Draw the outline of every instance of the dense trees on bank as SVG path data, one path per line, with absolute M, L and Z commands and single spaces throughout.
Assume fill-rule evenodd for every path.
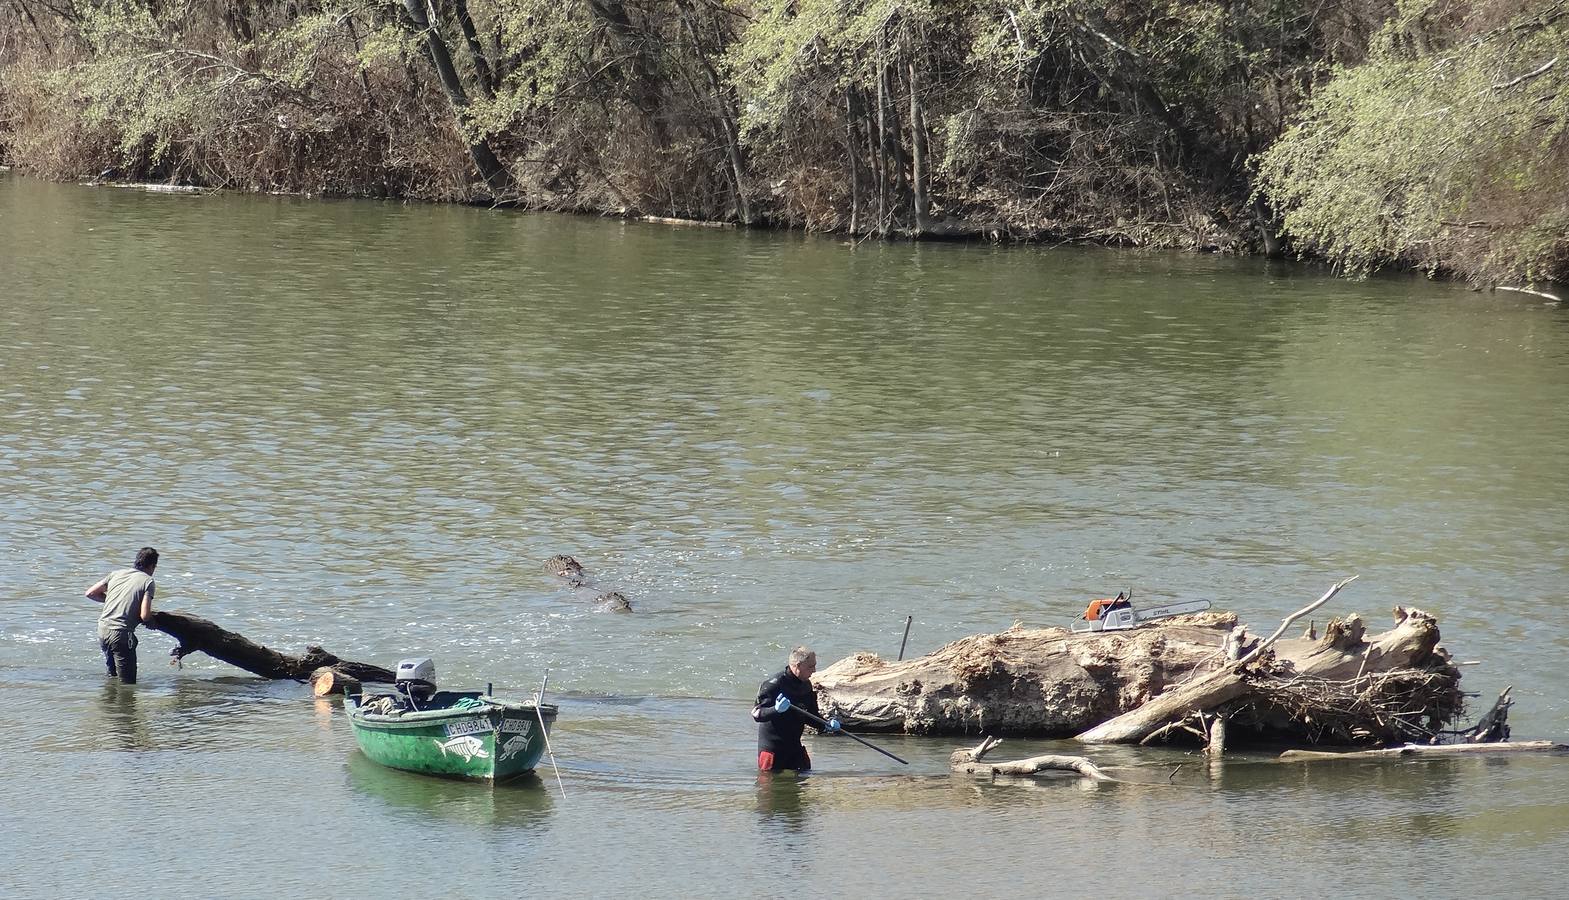
M 1462 274 L 1483 282 L 1569 279 L 1569 91 L 1569 0 L 1011 0 L 73 0 L 0 0 L 0 155 L 21 169 L 57 179 L 109 174 L 257 190 L 520 203 L 527 206 L 781 224 L 864 235 L 965 235 L 1272 251 L 1280 246 L 1331 259 L 1354 274 L 1394 263 Z
M 1371 39 L 1371 56 L 1364 64 L 1339 71 L 1317 91 L 1298 123 L 1261 158 L 1261 184 L 1299 248 L 1331 258 L 1352 271 L 1367 271 L 1393 260 L 1436 270 L 1457 271 L 1483 282 L 1569 278 L 1569 40 L 1569 3 L 1446 3 L 1439 0 L 1407 1 Z

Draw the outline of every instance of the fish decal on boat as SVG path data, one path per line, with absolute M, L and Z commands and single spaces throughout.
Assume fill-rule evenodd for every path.
M 488 759 L 490 754 L 484 749 L 483 742 L 478 738 L 468 735 L 453 738 L 444 742 L 437 740 L 436 744 L 442 751 L 444 757 L 450 753 L 462 757 L 466 762 L 475 758 Z
M 509 738 L 502 746 L 497 756 L 498 762 L 505 761 L 523 751 L 529 744 L 528 736 L 519 734 Z

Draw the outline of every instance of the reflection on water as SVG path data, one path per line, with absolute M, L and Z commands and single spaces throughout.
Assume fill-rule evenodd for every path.
M 540 828 L 547 825 L 555 803 L 550 791 L 536 772 L 498 784 L 438 778 L 395 770 L 376 763 L 356 750 L 349 753 L 346 768 L 349 785 L 357 792 L 374 799 L 399 814 L 423 821 L 432 817 L 471 826 L 499 826 L 522 829 Z
M 807 795 L 810 789 L 811 775 L 759 772 L 757 776 L 757 809 L 765 832 L 783 832 L 782 837 L 788 837 L 789 833 L 802 831 L 808 824 Z
M 147 713 L 141 708 L 138 698 L 138 686 L 124 684 L 117 678 L 106 678 L 99 696 L 95 715 L 90 715 L 84 724 L 93 744 L 106 745 L 114 749 L 135 751 L 155 749 L 154 732 L 149 725 Z

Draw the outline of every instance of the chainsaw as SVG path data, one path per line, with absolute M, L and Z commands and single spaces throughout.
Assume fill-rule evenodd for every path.
M 1132 589 L 1112 598 L 1092 600 L 1080 619 L 1089 623 L 1087 628 L 1080 628 L 1077 621 L 1071 626 L 1074 632 L 1089 631 L 1126 630 L 1154 620 L 1204 611 L 1212 608 L 1209 600 L 1195 600 L 1181 601 L 1150 607 L 1135 607 L 1132 602 Z

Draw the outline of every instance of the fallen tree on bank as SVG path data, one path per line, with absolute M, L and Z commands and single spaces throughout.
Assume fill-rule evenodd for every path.
M 1458 671 L 1440 646 L 1436 618 L 1419 610 L 1396 607 L 1394 628 L 1370 637 L 1356 614 L 1332 621 L 1321 638 L 1280 639 L 1291 622 L 1332 598 L 1347 582 L 1340 583 L 1313 604 L 1290 617 L 1266 640 L 1251 638 L 1230 613 L 1203 613 L 1154 622 L 1131 630 L 1076 633 L 1060 628 L 1030 629 L 1017 626 L 1003 633 L 962 638 L 924 657 L 891 664 L 869 653 L 842 660 L 818 673 L 815 679 L 823 705 L 836 709 L 848 728 L 931 734 L 993 733 L 1076 738 L 1088 742 L 1133 743 L 1178 739 L 1209 740 L 1214 722 L 1225 722 L 1231 740 L 1372 745 L 1432 740 L 1464 710 Z
M 282 680 L 313 681 L 318 695 L 368 682 L 391 683 L 396 673 L 379 666 L 343 659 L 318 646 L 310 645 L 302 656 L 292 656 L 278 652 L 219 626 L 209 620 L 180 612 L 156 611 L 149 627 L 170 635 L 178 642 L 170 654 L 176 664 L 185 656 L 200 652 L 265 678 Z

